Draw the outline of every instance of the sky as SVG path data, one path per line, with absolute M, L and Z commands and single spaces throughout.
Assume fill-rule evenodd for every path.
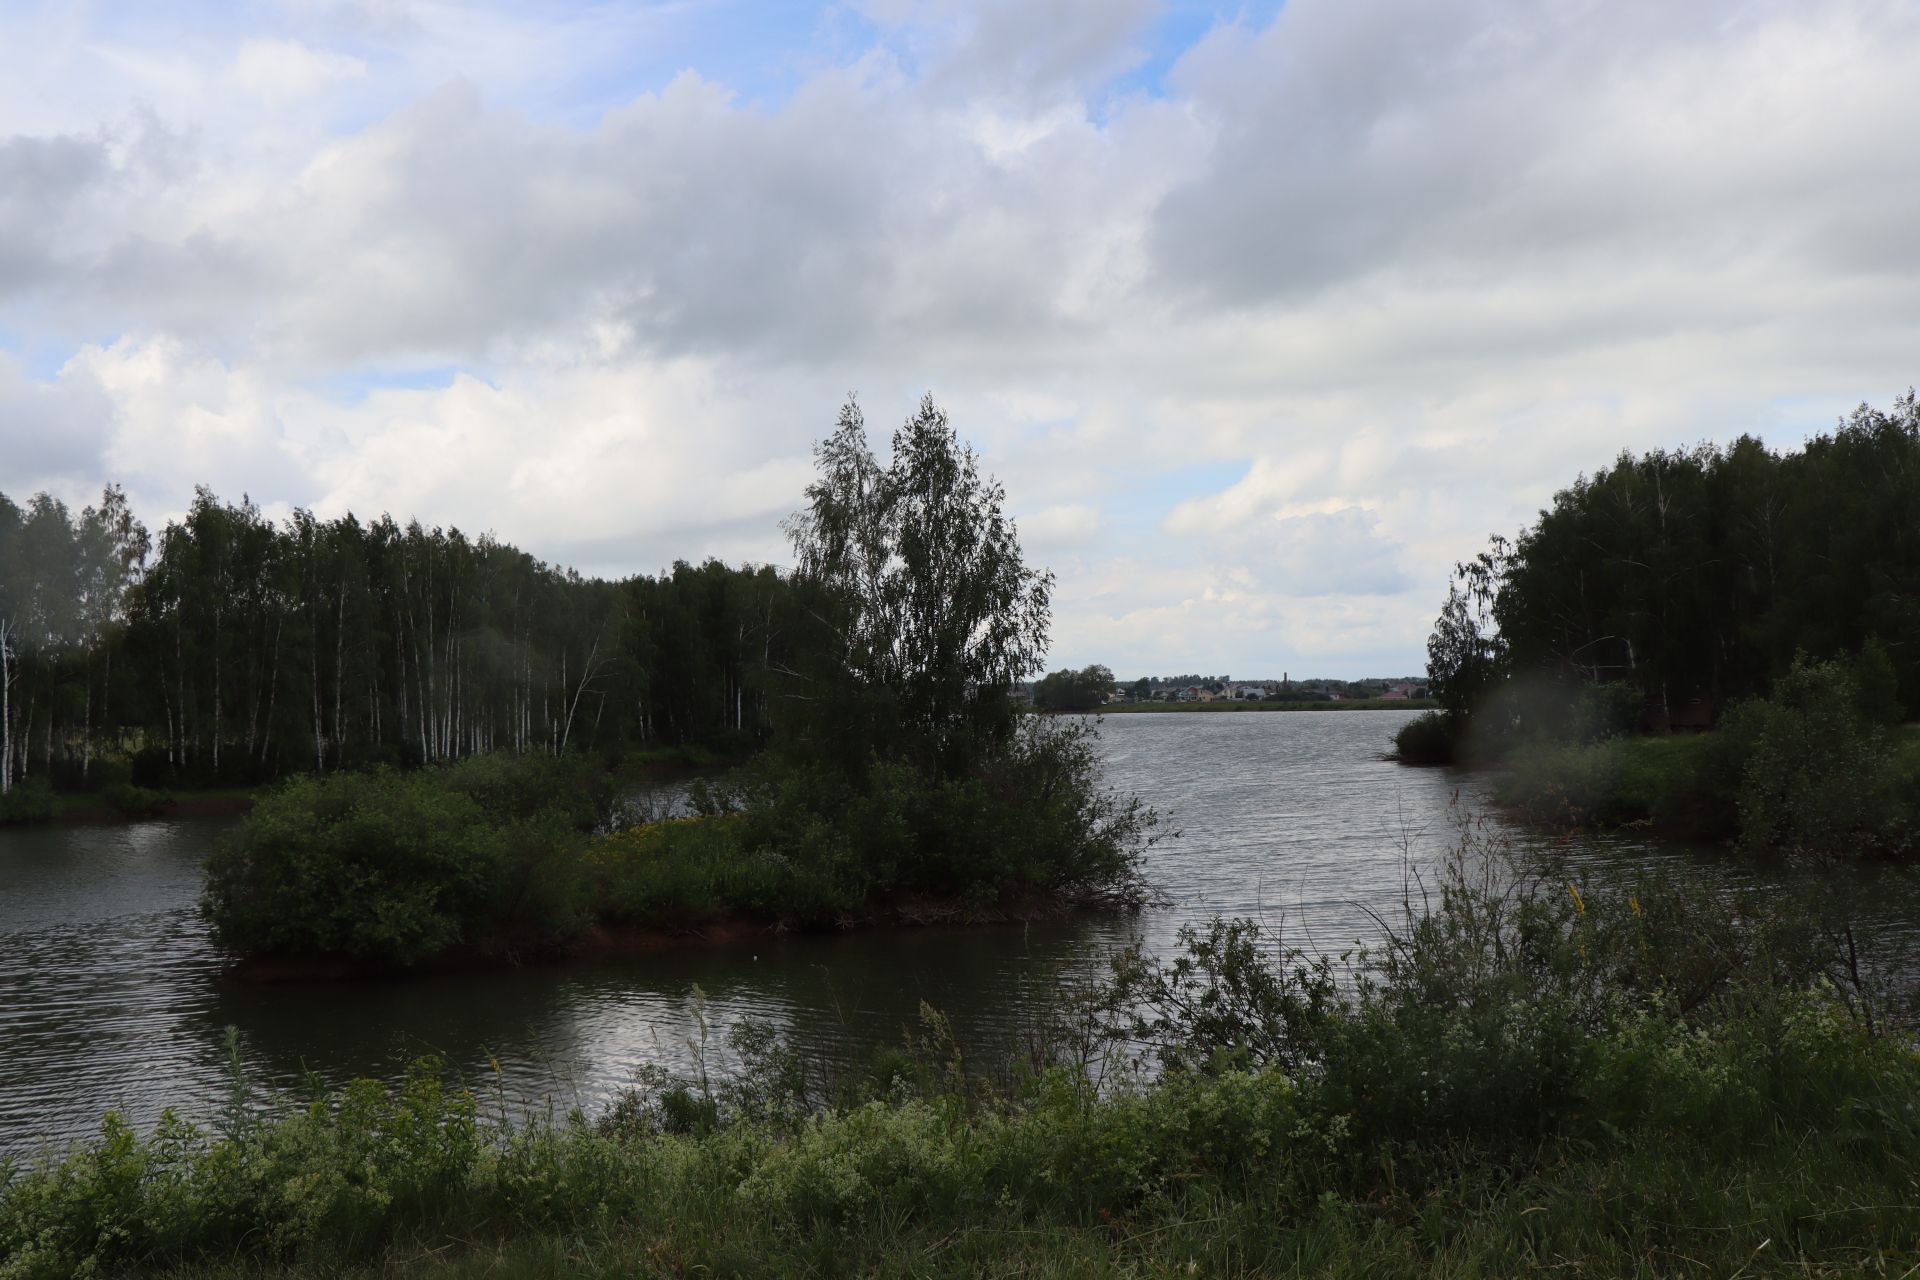
M 1452 563 L 1528 523 L 1559 489 L 1620 453 L 1752 435 L 1789 449 L 1863 401 L 1886 405 L 1920 370 L 1920 143 L 1910 69 L 1920 63 L 1920 4 L 1838 0 L 1286 0 L 927 0 L 449 3 L 433 0 L 124 4 L 0 0 L 0 492 L 87 501 L 113 480 L 154 526 L 184 511 L 197 483 L 281 517 L 300 507 L 486 530 L 547 560 L 605 576 L 658 571 L 677 559 L 786 560 L 778 521 L 800 503 L 813 446 L 856 392 L 877 443 L 930 391 L 1004 486 L 1029 559 L 1057 573 L 1052 667 L 1103 662 L 1119 673 L 1354 676 L 1418 672 Z

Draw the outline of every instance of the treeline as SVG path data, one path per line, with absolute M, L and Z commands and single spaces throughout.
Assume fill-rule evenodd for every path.
M 1885 412 L 1865 406 L 1800 449 L 1777 453 L 1745 435 L 1729 446 L 1621 455 L 1617 462 L 1555 495 L 1552 506 L 1512 543 L 1500 538 L 1459 572 L 1429 645 L 1434 692 L 1453 712 L 1465 713 L 1504 684 L 1626 687 L 1639 697 L 1648 725 L 1709 720 L 1732 700 L 1765 694 L 1802 653 L 1817 660 L 1884 648 L 1905 716 L 1920 715 L 1920 408 L 1911 392 Z
M 1078 670 L 1064 669 L 1050 673 L 1034 685 L 1033 703 L 1038 709 L 1065 712 L 1083 712 L 1096 709 L 1106 703 L 1118 687 L 1110 669 L 1099 663 Z
M 0 494 L 0 789 L 36 775 L 68 788 L 89 785 L 103 755 L 130 762 L 135 782 L 177 784 L 255 781 L 292 771 L 450 760 L 486 752 L 616 751 L 660 745 L 751 743 L 764 733 L 768 699 L 757 677 L 776 656 L 785 588 L 773 569 L 677 563 L 669 574 L 610 582 L 562 570 L 489 536 L 392 520 L 320 519 L 303 510 L 276 524 L 249 501 L 228 504 L 201 487 L 185 517 L 152 537 L 133 515 L 121 490 L 109 487 L 98 504 L 76 513 L 42 493 L 21 506 Z

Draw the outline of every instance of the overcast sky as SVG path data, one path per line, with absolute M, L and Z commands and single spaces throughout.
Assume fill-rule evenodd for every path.
M 814 442 L 855 390 L 878 437 L 930 389 L 1005 484 L 1030 557 L 1059 574 L 1053 665 L 1105 662 L 1118 672 L 1361 675 L 1419 671 L 1450 563 L 1524 524 L 1563 485 L 1619 452 L 1754 434 L 1788 448 L 1862 400 L 1885 404 L 1920 371 L 1920 4 L 1690 0 L 1288 0 L 854 0 L 848 3 L 446 3 L 0 3 L 0 491 L 87 500 L 114 479 L 156 525 L 185 508 L 196 482 L 283 516 L 297 506 L 454 524 L 600 575 L 655 571 L 677 558 L 785 559 L 776 522 L 797 504 Z

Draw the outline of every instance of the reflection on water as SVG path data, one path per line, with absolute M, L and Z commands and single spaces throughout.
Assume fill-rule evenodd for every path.
M 1037 1002 L 1063 972 L 1083 969 L 1135 937 L 1155 949 L 1169 947 L 1180 924 L 1219 914 L 1256 914 L 1286 922 L 1292 939 L 1334 950 L 1373 932 L 1368 910 L 1392 911 L 1411 871 L 1430 866 L 1456 839 L 1460 811 L 1481 809 L 1475 780 L 1450 771 L 1402 769 L 1377 758 L 1407 712 L 1120 715 L 1101 728 L 1109 781 L 1155 804 L 1171 837 L 1151 851 L 1150 872 L 1170 902 L 1133 920 L 764 939 L 734 947 L 686 950 L 607 966 L 434 976 L 410 981 L 255 988 L 226 985 L 195 910 L 201 859 L 232 819 L 0 830 L 0 1153 L 92 1132 L 103 1109 L 119 1108 L 144 1127 L 168 1104 L 205 1116 L 219 1103 L 225 1078 L 224 1027 L 237 1026 L 251 1073 L 287 1086 L 312 1071 L 331 1084 L 359 1074 L 389 1075 L 419 1053 L 436 1052 L 480 1091 L 512 1109 L 597 1105 L 647 1063 L 686 1069 L 700 1030 L 694 988 L 714 1029 L 745 1016 L 775 1022 L 816 1062 L 847 1062 L 916 1023 L 922 1001 L 943 1011 L 976 1059 L 1013 1047 Z M 1654 861 L 1719 884 L 1760 883 L 1768 873 L 1726 856 L 1616 837 L 1557 846 L 1583 876 Z M 1860 896 L 1874 931 L 1906 935 L 1912 898 L 1869 882 Z

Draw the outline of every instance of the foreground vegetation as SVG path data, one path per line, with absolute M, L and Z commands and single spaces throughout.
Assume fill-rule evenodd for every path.
M 1693 899 L 1665 885 L 1577 886 L 1550 874 L 1519 878 L 1481 849 L 1468 849 L 1382 944 L 1353 958 L 1351 971 L 1291 951 L 1251 922 L 1215 922 L 1169 962 L 1119 955 L 1110 978 L 1066 994 L 1022 1054 L 995 1072 L 962 1063 L 937 1016 L 865 1071 L 822 1081 L 762 1027 L 734 1028 L 739 1076 L 704 1068 L 689 1080 L 652 1079 L 600 1117 L 506 1116 L 428 1061 L 392 1088 L 371 1082 L 262 1105 L 243 1086 L 211 1129 L 170 1118 L 146 1136 L 109 1117 L 98 1141 L 0 1175 L 0 1277 L 95 1274 L 508 1276 L 738 1274 L 1145 1274 L 1378 1275 L 1900 1273 L 1920 1250 L 1920 1065 L 1887 1004 L 1834 947 L 1834 923 L 1802 904 Z

